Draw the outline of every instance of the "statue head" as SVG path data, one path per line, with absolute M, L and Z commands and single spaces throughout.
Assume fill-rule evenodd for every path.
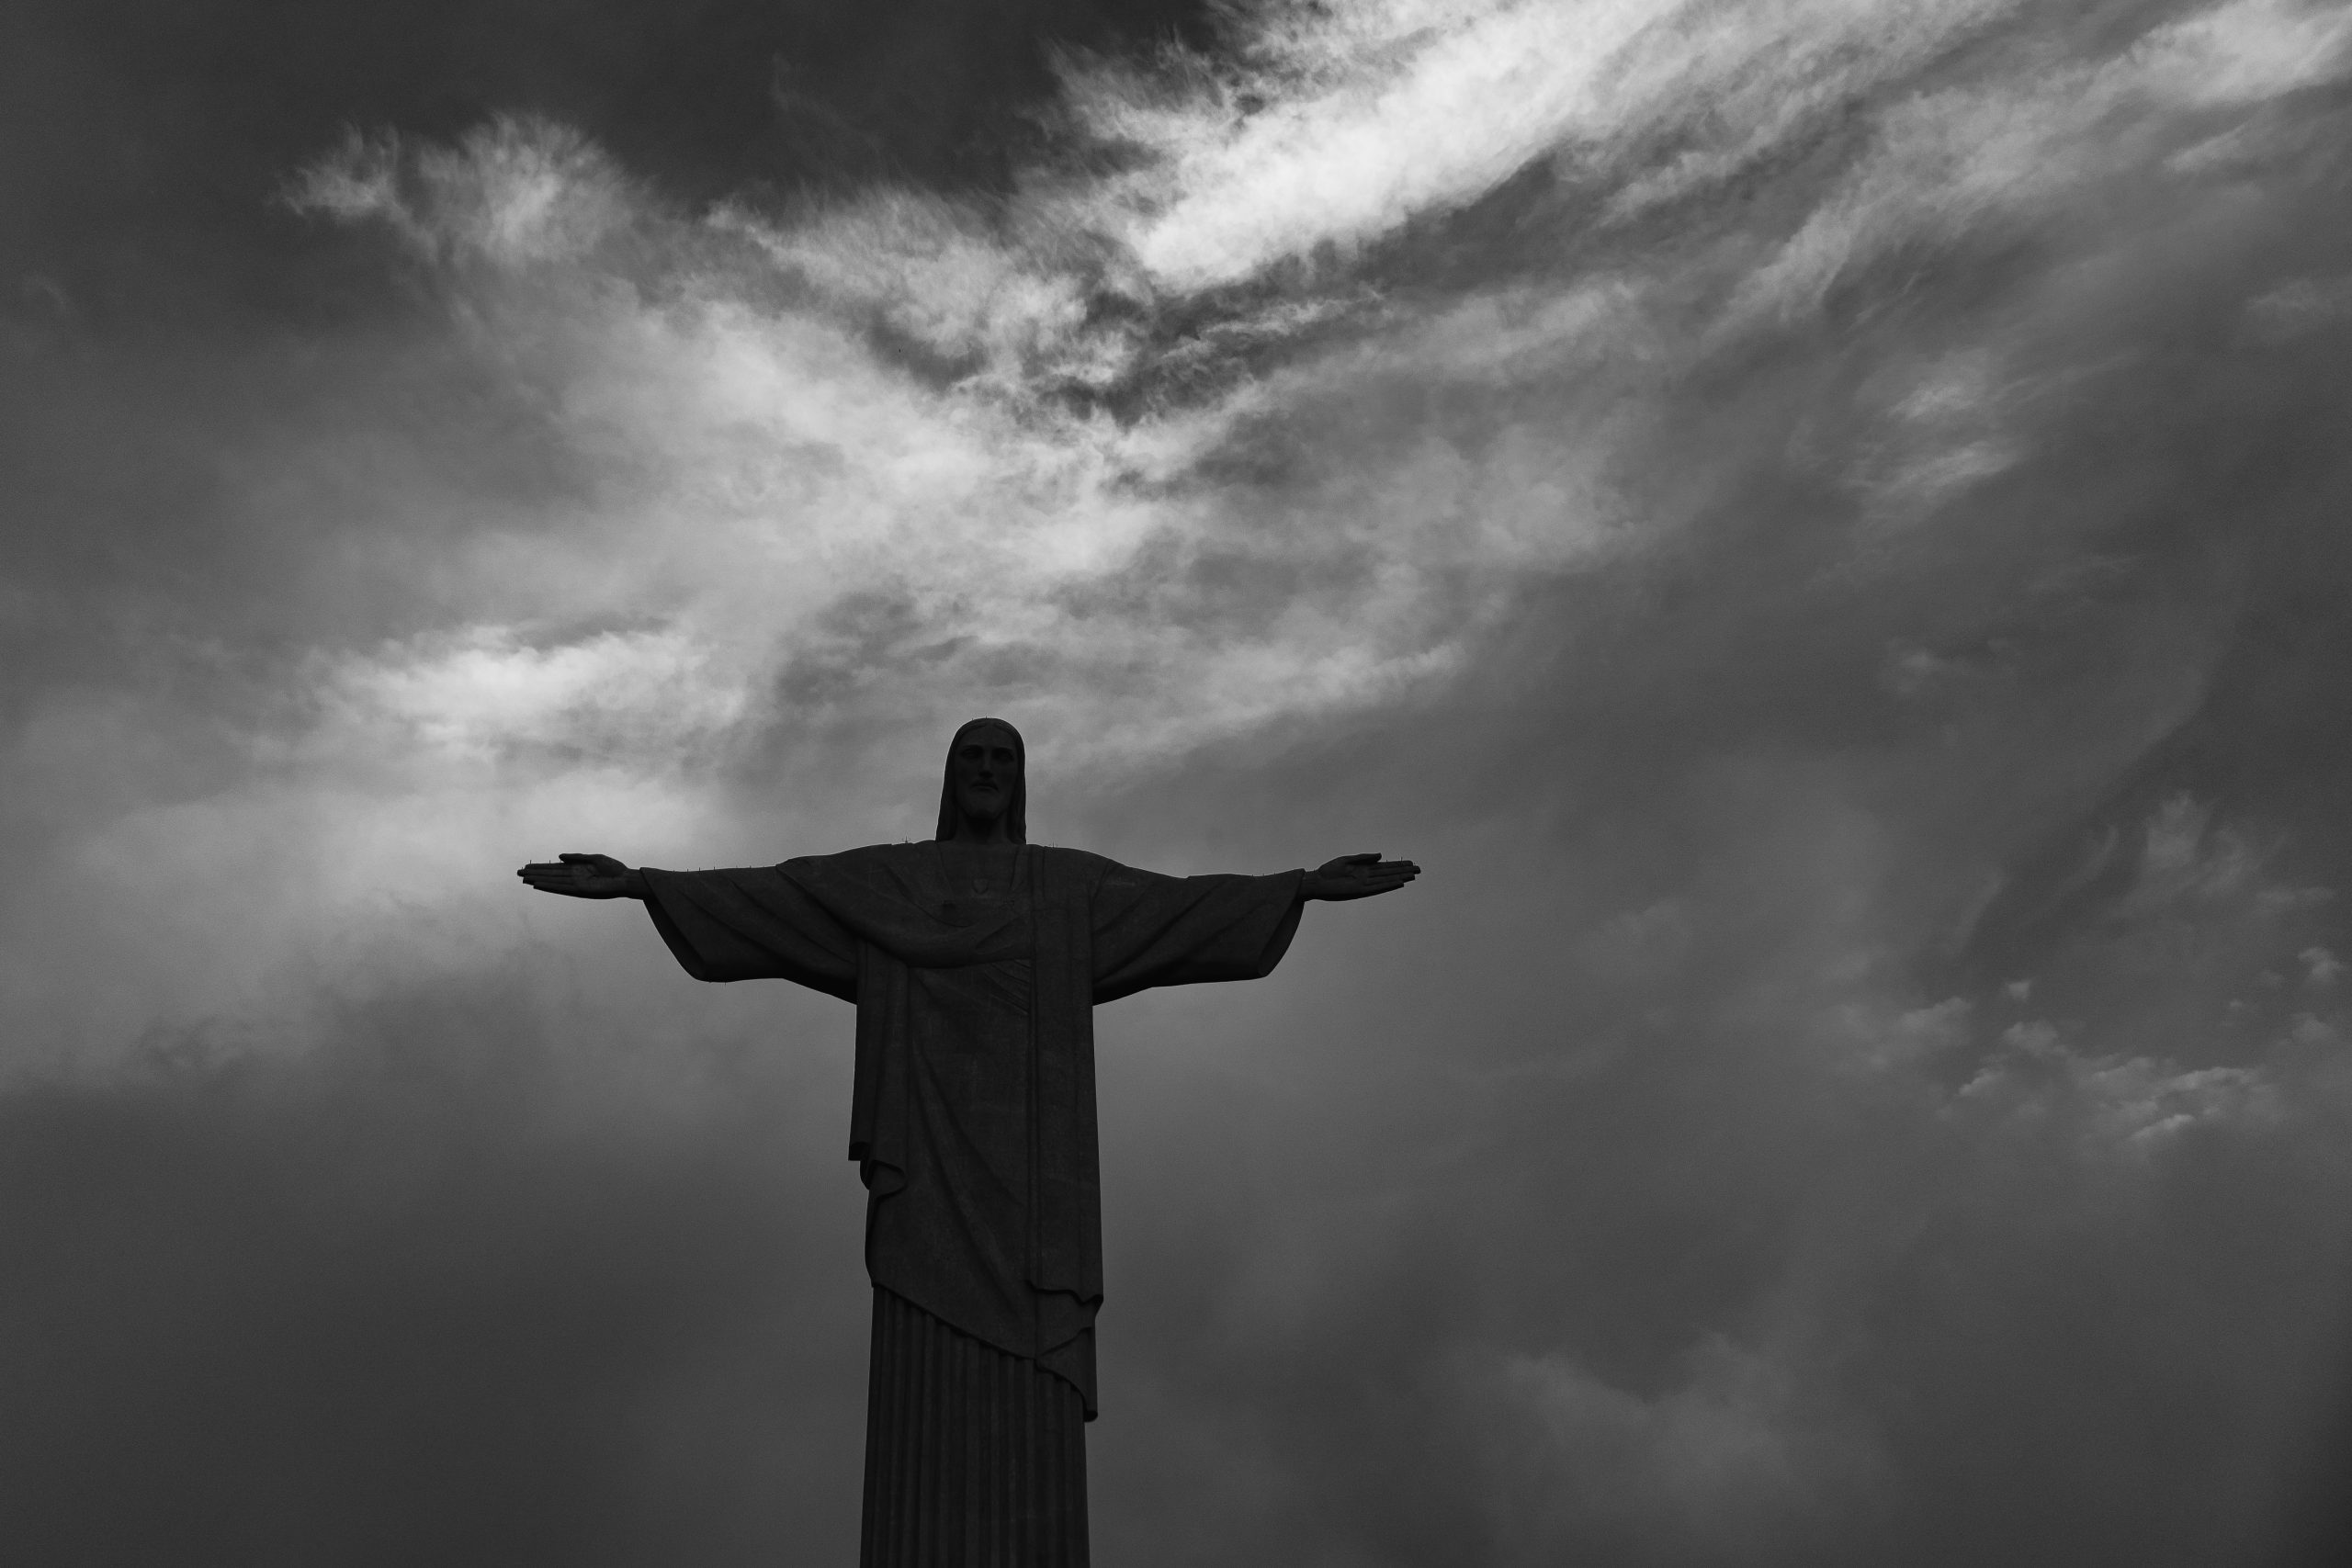
M 955 840 L 965 826 L 987 833 L 1001 825 L 1004 840 L 1025 844 L 1025 747 L 1018 729 L 1001 719 L 985 717 L 970 720 L 959 728 L 951 743 L 945 767 L 936 837 L 940 840 Z

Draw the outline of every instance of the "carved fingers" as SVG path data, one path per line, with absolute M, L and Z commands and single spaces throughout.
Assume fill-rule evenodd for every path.
M 518 869 L 516 874 L 526 885 L 537 891 L 569 897 L 595 899 L 626 897 L 628 866 L 612 857 L 599 854 L 565 853 L 556 862 L 531 863 Z
M 1400 888 L 1419 875 L 1419 866 L 1409 861 L 1388 861 L 1374 852 L 1347 855 L 1329 862 L 1310 875 L 1311 896 L 1329 900 L 1341 900 L 1371 897 Z

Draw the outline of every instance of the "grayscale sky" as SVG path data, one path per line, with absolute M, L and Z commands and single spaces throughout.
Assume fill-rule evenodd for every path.
M 2331 0 L 1432 0 L 1087 5 L 1080 0 L 18 0 L 0 44 L 0 1518 L 43 1566 L 845 1563 L 854 1551 L 866 1306 L 848 1114 L 848 1010 L 786 987 L 690 982 L 634 907 L 535 900 L 512 868 L 570 849 L 673 867 L 751 863 L 927 833 L 955 723 L 997 712 L 1029 737 L 1033 835 L 1169 872 L 1271 871 L 1362 850 L 1419 859 L 1423 881 L 1377 904 L 1316 908 L 1272 979 L 1136 998 L 1099 1017 L 1109 1289 L 1092 1458 L 1097 1560 L 1110 1568 L 1692 1568 L 2322 1563 L 2350 1544 L 2352 939 L 2352 6 Z

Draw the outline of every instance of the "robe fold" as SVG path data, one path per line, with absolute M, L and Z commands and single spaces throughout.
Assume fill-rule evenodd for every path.
M 785 978 L 853 1002 L 858 1010 L 850 1149 L 868 1192 L 865 1258 L 873 1284 L 961 1334 L 1066 1381 L 1091 1421 L 1096 1412 L 1093 1325 L 1102 1297 L 1091 1006 L 1154 987 L 1262 977 L 1280 961 L 1298 924 L 1300 874 L 1172 877 L 1133 869 L 1082 851 L 1021 846 L 1008 886 L 956 886 L 935 841 L 869 847 L 756 868 L 684 873 L 645 869 L 650 916 L 687 973 L 703 981 Z
M 886 1290 L 875 1289 L 861 1552 L 865 1568 L 1086 1568 L 1089 1559 L 1084 1405 L 1075 1387 L 1064 1379 L 960 1332 Z

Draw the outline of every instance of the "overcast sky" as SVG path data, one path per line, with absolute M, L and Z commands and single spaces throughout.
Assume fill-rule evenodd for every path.
M 1034 836 L 1173 873 L 1277 870 L 1361 850 L 1417 858 L 1425 878 L 1377 905 L 1317 908 L 1272 978 L 1138 997 L 1099 1015 L 1108 1291 L 1092 1458 L 1096 1558 L 1112 1568 L 2322 1563 L 2346 1538 L 2352 1373 L 2352 6 L 2316 0 L 1330 0 L 1327 5 L 976 0 L 19 2 L 0 51 L 0 1517 L 43 1564 L 845 1563 L 855 1550 L 867 1300 L 848 1132 L 849 1010 L 788 987 L 689 981 L 634 907 L 532 900 L 511 869 L 571 849 L 672 867 L 756 863 L 929 832 L 942 748 L 960 718 L 1001 713 L 1028 734 Z

